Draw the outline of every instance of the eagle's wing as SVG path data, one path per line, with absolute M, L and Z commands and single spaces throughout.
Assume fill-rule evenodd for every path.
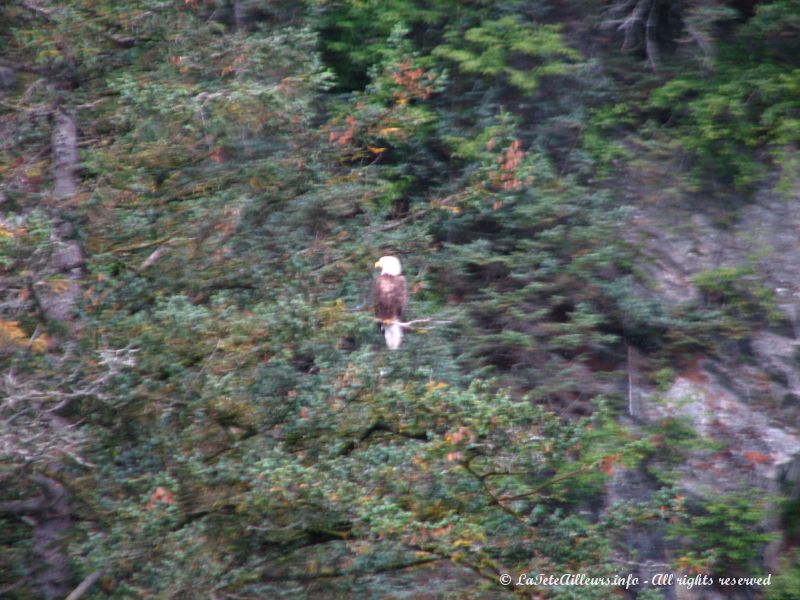
M 408 300 L 408 292 L 406 280 L 403 276 L 381 275 L 375 279 L 373 286 L 373 298 L 375 313 L 376 317 L 383 320 L 401 319 Z
M 373 295 L 375 315 L 380 321 L 379 328 L 383 331 L 387 346 L 391 350 L 396 350 L 400 345 L 404 336 L 403 326 L 401 324 L 402 318 L 408 299 L 408 291 L 406 279 L 401 275 L 396 276 L 383 274 L 377 277 L 373 285 Z
M 380 275 L 373 280 L 372 300 L 374 308 L 374 313 L 376 318 L 383 319 L 386 312 L 386 310 L 383 304 L 382 300 L 384 296 L 382 289 L 383 287 Z
M 409 295 L 406 278 L 401 275 L 396 277 L 396 291 L 398 302 L 397 318 L 401 319 L 404 313 L 408 300 Z

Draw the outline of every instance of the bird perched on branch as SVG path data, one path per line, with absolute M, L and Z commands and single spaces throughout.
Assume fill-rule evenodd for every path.
M 408 299 L 408 290 L 405 277 L 401 275 L 402 270 L 399 258 L 392 256 L 383 256 L 375 264 L 375 268 L 381 268 L 381 274 L 374 280 L 373 293 L 375 317 L 380 321 L 380 327 L 383 332 L 388 348 L 393 350 L 398 348 L 403 338 L 403 329 L 402 318 Z

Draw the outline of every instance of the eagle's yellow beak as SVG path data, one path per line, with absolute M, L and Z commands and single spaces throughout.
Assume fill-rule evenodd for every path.
M 378 261 L 374 264 L 374 268 L 381 268 L 381 263 L 382 262 Z

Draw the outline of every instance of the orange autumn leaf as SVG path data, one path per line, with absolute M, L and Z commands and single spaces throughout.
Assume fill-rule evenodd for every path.
M 614 464 L 619 461 L 621 455 L 617 454 L 606 456 L 600 460 L 600 469 L 609 476 L 613 474 L 614 470 Z
M 771 462 L 770 456 L 760 452 L 756 451 L 748 451 L 744 453 L 744 458 L 749 462 L 753 464 L 766 464 Z
M 445 440 L 452 444 L 457 444 L 463 441 L 469 441 L 472 437 L 472 433 L 469 429 L 465 427 L 461 427 L 456 432 L 445 434 Z
M 222 147 L 218 147 L 210 153 L 209 158 L 214 162 L 219 164 L 224 162 L 224 151 Z
M 452 524 L 440 528 L 434 529 L 429 532 L 432 537 L 440 537 L 448 533 L 453 528 Z
M 157 504 L 162 503 L 169 505 L 175 504 L 175 496 L 173 492 L 163 487 L 159 486 L 151 495 L 149 502 L 146 506 L 146 510 L 151 511 Z

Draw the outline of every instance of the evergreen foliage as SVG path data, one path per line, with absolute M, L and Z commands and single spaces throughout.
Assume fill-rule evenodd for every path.
M 706 272 L 695 281 L 710 304 L 725 304 L 721 315 L 693 305 L 675 316 L 630 294 L 635 254 L 619 232 L 627 213 L 609 180 L 635 125 L 660 115 L 699 168 L 713 167 L 734 185 L 750 185 L 763 166 L 764 148 L 788 162 L 797 136 L 795 47 L 785 34 L 798 28 L 790 0 L 761 4 L 755 17 L 728 39 L 709 78 L 699 67 L 655 82 L 637 110 L 626 111 L 641 90 L 615 80 L 616 50 L 591 58 L 576 38 L 572 3 L 369 1 L 336 2 L 13 0 L 0 7 L 0 355 L 4 373 L 0 411 L 0 590 L 13 599 L 47 597 L 30 519 L 19 518 L 24 500 L 68 498 L 71 512 L 59 544 L 67 562 L 63 585 L 99 578 L 84 598 L 390 597 L 431 595 L 493 598 L 515 590 L 499 583 L 498 573 L 579 572 L 600 577 L 619 572 L 623 533 L 642 526 L 662 530 L 686 515 L 668 480 L 649 502 L 607 504 L 605 492 L 616 469 L 637 468 L 660 447 L 618 425 L 626 343 L 669 355 L 711 346 L 727 326 L 753 327 L 772 317 L 772 298 L 740 285 L 744 273 Z M 680 533 L 687 547 L 743 569 L 766 538 L 753 532 L 759 513 L 711 504 Z M 399 254 L 411 289 L 410 318 L 420 320 L 396 353 L 386 353 L 370 312 L 370 268 L 377 256 Z M 57 195 L 52 181 L 57 161 L 53 129 L 58 110 L 76 117 L 77 193 Z M 747 549 L 731 545 L 732 531 L 717 532 L 718 522 L 744 514 Z M 615 588 L 549 589 L 557 598 L 609 598 Z M 79 285 L 69 318 L 53 318 L 52 300 L 66 297 Z M 757 35 L 770 36 L 748 60 L 732 62 Z M 64 247 L 81 246 L 80 260 L 64 264 Z M 579 27 L 593 29 L 592 12 Z M 752 165 L 737 159 L 752 150 Z

